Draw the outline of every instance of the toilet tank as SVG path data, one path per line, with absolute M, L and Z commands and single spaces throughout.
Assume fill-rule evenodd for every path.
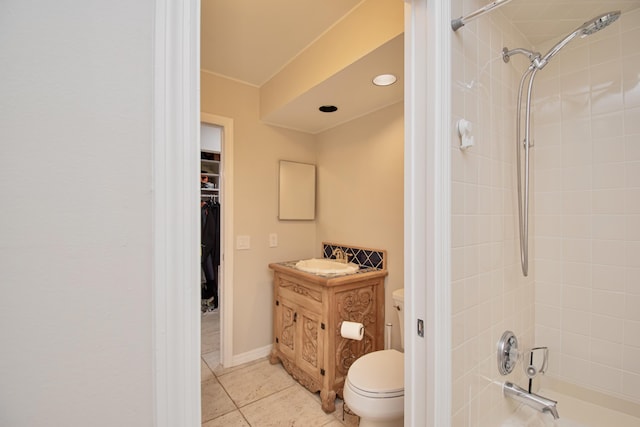
M 400 329 L 401 341 L 401 346 L 404 350 L 404 288 L 401 288 L 393 291 L 392 296 L 398 317 Z

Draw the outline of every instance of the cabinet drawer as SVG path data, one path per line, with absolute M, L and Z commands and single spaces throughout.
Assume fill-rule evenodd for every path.
M 277 294 L 276 298 L 281 297 L 287 298 L 294 303 L 307 308 L 318 313 L 321 313 L 324 294 L 320 288 L 309 284 L 303 284 L 296 280 L 288 276 L 280 276 L 278 279 Z

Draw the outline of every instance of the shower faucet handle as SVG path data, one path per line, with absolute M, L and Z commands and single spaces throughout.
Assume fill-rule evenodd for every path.
M 539 374 L 543 374 L 546 372 L 548 365 L 548 356 L 549 352 L 548 347 L 544 346 L 540 347 L 535 347 L 523 353 L 523 365 L 526 376 L 531 379 L 535 378 Z M 542 353 L 542 364 L 538 367 L 535 362 L 535 356 L 536 352 Z
M 498 343 L 497 354 L 498 369 L 501 375 L 506 375 L 512 372 L 516 365 L 519 357 L 518 344 L 517 336 L 511 331 L 505 331 L 500 339 Z

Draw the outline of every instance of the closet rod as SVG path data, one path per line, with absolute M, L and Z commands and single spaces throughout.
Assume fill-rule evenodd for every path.
M 451 26 L 454 32 L 463 26 L 468 22 L 486 13 L 497 7 L 501 6 L 511 1 L 512 0 L 496 0 L 466 16 L 451 20 Z

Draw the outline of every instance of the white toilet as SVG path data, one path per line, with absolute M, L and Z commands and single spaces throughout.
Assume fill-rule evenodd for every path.
M 370 352 L 356 360 L 349 369 L 343 391 L 344 400 L 350 410 L 360 417 L 360 427 L 402 427 L 404 420 L 404 354 L 393 349 Z M 398 312 L 402 347 L 404 347 L 404 289 L 397 289 L 393 294 L 394 306 L 398 308 Z

